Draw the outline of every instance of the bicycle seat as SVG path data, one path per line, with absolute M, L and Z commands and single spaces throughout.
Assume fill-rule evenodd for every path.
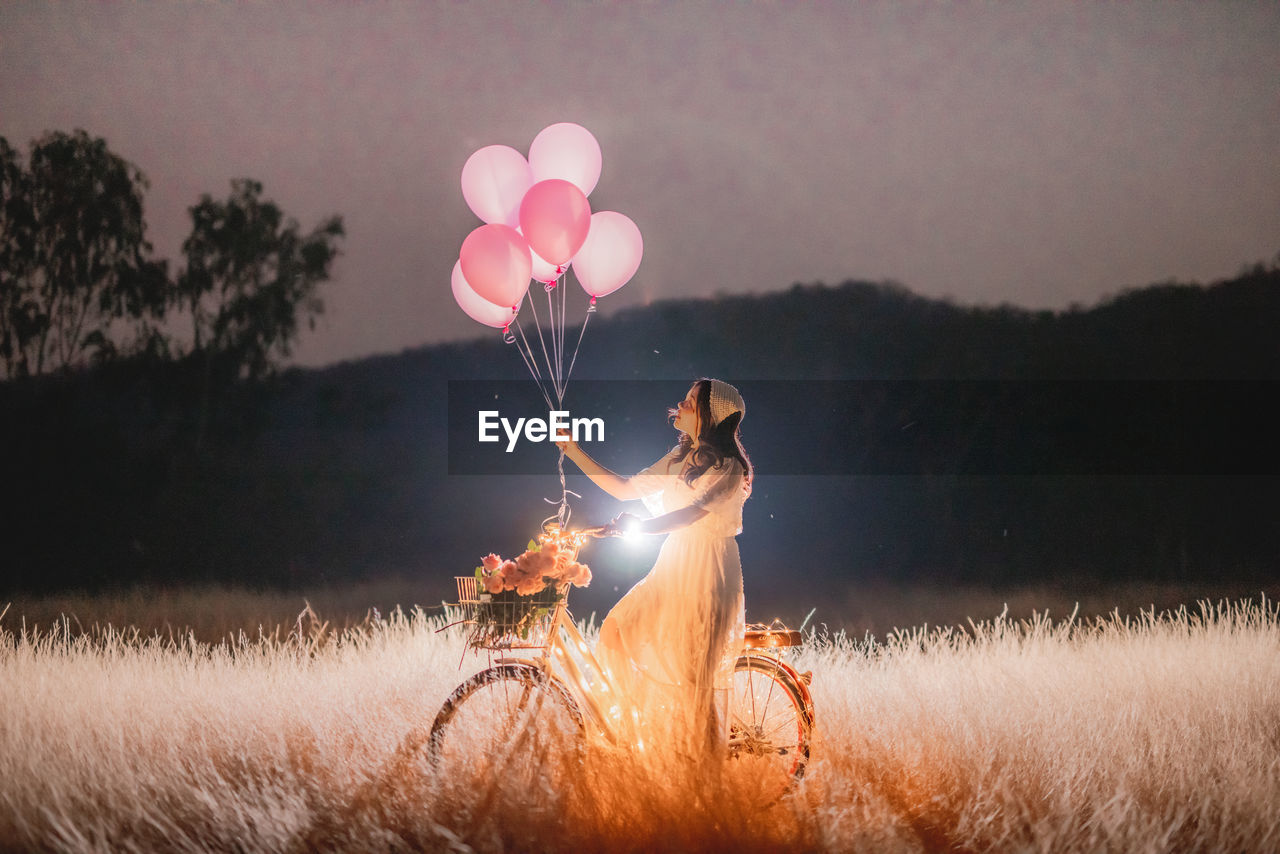
M 796 630 L 746 630 L 744 636 L 744 647 L 748 649 L 767 649 L 800 646 L 803 642 L 801 633 Z

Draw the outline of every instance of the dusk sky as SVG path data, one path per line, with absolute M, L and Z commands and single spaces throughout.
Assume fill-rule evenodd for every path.
M 225 198 L 232 178 L 250 176 L 307 228 L 329 213 L 342 214 L 349 230 L 334 281 L 325 286 L 328 314 L 297 350 L 297 362 L 312 365 L 491 332 L 469 320 L 450 298 L 449 275 L 464 236 L 478 224 L 458 189 L 461 166 L 477 147 L 500 142 L 523 151 L 546 125 L 567 120 L 586 126 L 601 143 L 605 167 L 590 204 L 628 214 L 645 235 L 645 259 L 631 284 L 601 302 L 601 311 L 659 299 L 781 289 L 795 282 L 895 279 L 917 293 L 974 303 L 1060 308 L 1162 280 L 1212 282 L 1280 251 L 1280 3 L 765 3 L 61 4 L 0 4 L 0 134 L 21 150 L 44 131 L 84 128 L 145 171 L 151 182 L 145 207 L 156 252 L 178 266 L 190 207 L 203 192 Z

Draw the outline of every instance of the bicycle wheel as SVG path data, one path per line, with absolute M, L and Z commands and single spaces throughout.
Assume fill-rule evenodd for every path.
M 813 722 L 806 696 L 789 671 L 767 656 L 743 655 L 736 662 L 729 712 L 729 739 L 730 759 L 747 767 L 751 775 L 764 782 L 775 778 L 783 788 L 802 776 L 809 758 Z
M 533 665 L 507 662 L 479 672 L 460 685 L 446 701 L 435 718 L 425 747 L 428 760 L 438 769 L 453 776 L 514 779 L 543 777 L 567 761 L 576 761 L 580 754 L 584 727 L 582 712 L 563 683 Z

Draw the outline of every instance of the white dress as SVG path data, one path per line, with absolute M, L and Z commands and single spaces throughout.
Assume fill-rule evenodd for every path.
M 603 624 L 599 652 L 637 721 L 644 725 L 652 741 L 657 734 L 683 744 L 697 743 L 723 729 L 723 714 L 713 715 L 717 703 L 723 704 L 743 638 L 744 618 L 742 572 L 736 536 L 742 529 L 742 508 L 751 490 L 740 461 L 728 458 L 717 468 L 709 468 L 690 485 L 679 475 L 682 464 L 674 461 L 674 450 L 630 479 L 652 514 L 661 515 L 692 505 L 709 511 L 695 523 L 667 534 L 652 570 L 611 609 Z

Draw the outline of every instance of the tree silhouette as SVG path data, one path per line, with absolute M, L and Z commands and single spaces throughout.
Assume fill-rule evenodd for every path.
M 189 315 L 192 332 L 191 360 L 201 372 L 201 396 L 197 444 L 203 441 L 215 396 L 239 380 L 259 381 L 276 370 L 278 360 L 289 356 L 302 322 L 311 328 L 325 307 L 317 293 L 319 284 L 329 279 L 333 261 L 338 256 L 337 240 L 345 234 L 340 216 L 328 217 L 307 234 L 273 202 L 262 198 L 262 184 L 251 179 L 232 180 L 230 197 L 218 202 L 206 194 L 190 209 L 192 232 L 182 246 L 187 265 L 178 276 L 175 301 Z
M 302 321 L 313 329 L 316 316 L 324 312 L 324 303 L 317 295 L 318 284 L 329 279 L 332 263 L 338 254 L 337 239 L 345 234 L 341 217 L 333 215 L 304 236 L 297 222 L 286 218 L 277 204 L 261 198 L 262 184 L 249 178 L 231 181 L 232 192 L 226 201 L 216 201 L 206 194 L 190 211 L 193 231 L 182 246 L 187 265 L 177 279 L 178 302 L 191 316 L 194 354 L 230 365 L 242 379 L 261 379 L 277 365 L 273 357 L 288 357 Z
M 122 346 L 131 350 L 155 338 L 155 323 L 164 313 L 167 281 L 163 264 L 151 260 L 141 199 L 148 182 L 141 171 L 109 150 L 105 141 L 78 130 L 73 133 L 51 132 L 32 144 L 28 170 L 23 170 L 8 142 L 0 139 L 0 219 L 4 236 L 0 243 L 0 313 L 0 348 L 7 376 L 40 374 L 114 356 Z
M 39 333 L 39 308 L 29 290 L 29 271 L 32 260 L 32 242 L 34 221 L 30 203 L 30 177 L 19 162 L 17 152 L 0 136 L 0 357 L 6 377 L 29 373 L 26 359 L 29 346 Z

